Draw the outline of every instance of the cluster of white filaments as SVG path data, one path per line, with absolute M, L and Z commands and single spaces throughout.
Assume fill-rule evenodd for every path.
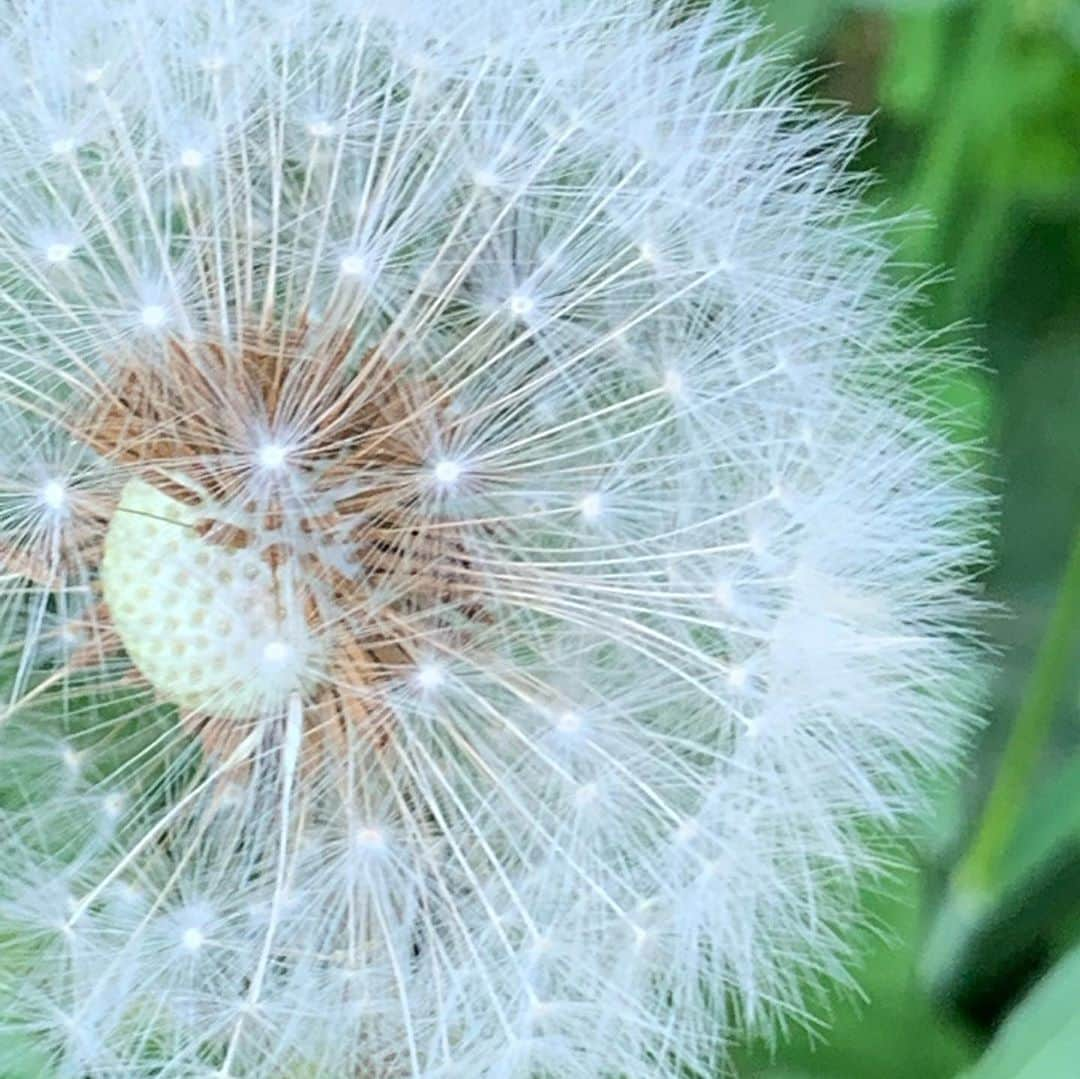
M 886 861 L 872 837 L 916 808 L 921 775 L 951 760 L 964 729 L 968 570 L 979 556 L 978 510 L 955 447 L 928 421 L 927 388 L 939 364 L 904 326 L 905 296 L 885 282 L 886 245 L 856 210 L 859 191 L 842 176 L 859 131 L 843 120 L 809 115 L 755 44 L 756 29 L 724 1 L 698 13 L 673 0 L 268 0 L 237 6 L 225 0 L 26 0 L 6 10 L 0 84 L 0 1013 L 55 1077 L 658 1079 L 720 1068 L 733 1031 L 807 1020 L 804 1003 L 824 978 L 842 977 L 857 881 Z

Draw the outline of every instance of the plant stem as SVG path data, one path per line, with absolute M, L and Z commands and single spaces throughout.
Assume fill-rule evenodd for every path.
M 1017 716 L 1008 738 L 971 845 L 953 870 L 939 908 L 928 930 L 920 965 L 921 976 L 934 998 L 948 1000 L 965 965 L 972 938 L 1003 887 L 1000 877 L 1001 862 L 1014 837 L 1030 785 L 1045 748 L 1057 706 L 1070 671 L 1075 643 L 1080 639 L 1080 528 L 1077 529 L 1063 579 Z
M 949 217 L 958 186 L 957 179 L 962 165 L 969 132 L 980 110 L 985 107 L 984 82 L 992 74 L 994 57 L 1001 45 L 1012 16 L 1012 3 L 1004 0 L 985 0 L 977 6 L 968 35 L 967 45 L 951 79 L 940 90 L 937 105 L 941 119 L 933 128 L 908 186 L 907 203 L 910 207 L 929 210 L 935 217 L 938 225 Z M 937 261 L 940 228 L 913 231 L 909 241 L 909 252 L 918 262 Z
M 1000 860 L 1011 840 L 1052 725 L 1057 705 L 1075 659 L 1074 648 L 1080 636 L 1080 531 L 1078 527 L 1060 588 L 1015 721 L 1007 741 L 973 841 L 954 872 L 954 886 L 976 900 L 993 892 Z

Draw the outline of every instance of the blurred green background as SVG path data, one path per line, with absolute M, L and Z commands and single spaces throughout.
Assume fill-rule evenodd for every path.
M 939 793 L 937 814 L 888 898 L 867 896 L 875 923 L 865 936 L 858 993 L 839 994 L 832 1000 L 831 1024 L 812 1035 L 797 1031 L 778 1047 L 750 1046 L 739 1057 L 738 1074 L 747 1079 L 939 1079 L 1080 1079 L 1080 516 L 1080 0 L 758 0 L 783 47 L 810 66 L 822 106 L 838 103 L 868 116 L 871 136 L 857 164 L 881 176 L 871 195 L 887 215 L 918 208 L 936 226 L 905 229 L 902 258 L 941 269 L 923 314 L 929 329 L 957 327 L 978 343 L 985 368 L 957 376 L 942 395 L 985 439 L 993 451 L 976 464 L 1001 500 L 994 541 L 995 566 L 984 585 L 1001 610 L 983 624 L 997 670 L 986 707 L 987 722 L 964 774 Z

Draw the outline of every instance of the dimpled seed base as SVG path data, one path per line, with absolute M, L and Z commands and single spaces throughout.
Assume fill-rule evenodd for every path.
M 160 695 L 187 712 L 239 718 L 254 717 L 267 710 L 279 708 L 298 684 L 309 649 L 305 620 L 298 612 L 285 609 L 270 566 L 252 550 L 223 546 L 203 538 L 193 526 L 208 515 L 174 499 L 137 478 L 127 483 L 106 534 L 101 576 L 104 596 L 112 621 L 131 660 Z

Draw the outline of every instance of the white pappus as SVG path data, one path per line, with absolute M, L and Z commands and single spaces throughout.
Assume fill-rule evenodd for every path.
M 43 1050 L 56 1077 L 624 1078 L 716 1074 L 733 1035 L 811 1021 L 808 1004 L 824 981 L 845 976 L 860 880 L 890 865 L 885 836 L 919 809 L 924 778 L 954 761 L 969 720 L 971 572 L 981 561 L 984 506 L 958 447 L 926 402 L 942 369 L 962 360 L 920 336 L 907 317 L 912 290 L 889 283 L 890 249 L 847 168 L 860 125 L 802 105 L 798 83 L 762 51 L 755 22 L 726 0 L 699 9 L 666 0 L 191 0 L 7 0 L 0 82 L 0 538 L 0 1023 Z

